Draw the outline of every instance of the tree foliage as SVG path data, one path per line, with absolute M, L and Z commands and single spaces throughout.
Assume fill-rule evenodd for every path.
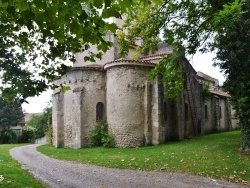
M 250 1 L 246 1 L 242 6 L 242 13 L 238 19 L 233 19 L 229 25 L 226 25 L 216 37 L 215 47 L 218 49 L 216 54 L 219 61 L 215 63 L 225 72 L 227 76 L 225 81 L 224 86 L 230 93 L 232 95 L 231 100 L 235 108 L 237 113 L 237 117 L 239 118 L 241 127 L 243 133 L 243 137 L 242 148 L 245 150 L 250 150 L 250 104 L 250 65 L 250 12 Z
M 98 121 L 96 125 L 90 132 L 87 136 L 87 137 L 90 141 L 91 142 L 91 146 L 96 147 L 101 146 L 109 148 L 114 147 L 114 139 L 110 132 L 108 130 L 108 125 L 106 121 L 104 120 L 100 120 L 102 121 Z
M 249 114 L 250 108 L 249 104 L 250 100 L 249 96 L 250 86 L 249 78 L 250 78 L 249 70 L 250 28 L 250 0 L 186 0 L 180 1 L 167 0 L 163 1 L 157 1 L 147 5 L 139 3 L 131 10 L 127 17 L 123 30 L 117 32 L 118 38 L 121 44 L 121 55 L 125 55 L 128 51 L 130 45 L 139 38 L 143 39 L 143 45 L 136 50 L 143 52 L 156 51 L 160 33 L 163 40 L 174 48 L 174 54 L 168 60 L 164 59 L 159 63 L 154 71 L 154 76 L 158 73 L 163 74 L 163 78 L 168 77 L 169 71 L 164 69 L 171 69 L 173 62 L 182 56 L 183 52 L 179 46 L 183 46 L 185 50 L 184 55 L 193 55 L 198 51 L 205 52 L 216 51 L 215 65 L 219 66 L 226 76 L 225 88 L 229 91 L 232 96 L 232 100 L 233 104 L 236 109 L 242 130 L 243 136 L 242 148 L 245 150 L 250 150 L 250 121 Z M 178 91 L 179 86 L 177 83 L 176 87 L 168 87 L 169 90 Z M 176 82 L 181 83 L 181 77 L 176 77 Z M 165 80 L 167 85 L 170 80 Z M 177 73 L 178 69 L 172 71 Z
M 44 91 L 49 87 L 53 87 L 52 83 L 55 78 L 62 75 L 71 69 L 67 62 L 74 62 L 74 53 L 89 50 L 90 45 L 96 45 L 99 52 L 95 55 L 92 51 L 85 59 L 92 60 L 96 57 L 101 57 L 102 52 L 105 52 L 111 46 L 110 42 L 104 40 L 103 36 L 109 31 L 115 32 L 116 24 L 106 22 L 103 20 L 112 17 L 119 17 L 132 6 L 134 0 L 65 0 L 61 1 L 55 0 L 0 0 L 0 80 L 3 84 L 1 88 L 4 98 L 12 99 L 17 96 L 24 99 L 28 97 L 37 95 Z M 144 3 L 148 0 L 140 0 Z
M 0 107 L 1 105 L 0 112 L 0 126 L 3 126 L 5 130 L 10 130 L 8 129 L 12 126 L 17 126 L 20 121 L 21 121 L 24 116 L 22 110 L 21 105 L 18 101 L 14 101 L 10 103 L 6 102 L 3 98 L 0 97 Z
M 30 142 L 34 142 L 37 139 L 44 137 L 46 134 L 46 132 L 51 131 L 50 128 L 52 120 L 52 108 L 50 107 L 46 107 L 43 113 L 39 115 L 32 115 L 30 120 L 26 123 L 25 130 L 25 131 L 28 135 L 29 138 L 28 138 Z
M 17 126 L 23 118 L 24 117 L 21 106 L 20 102 L 16 100 L 11 102 L 11 103 L 6 102 L 1 96 L 0 99 L 0 127 L 4 130 L 0 131 L 0 143 L 12 143 L 17 141 L 17 135 L 14 131 L 10 129 L 12 125 L 13 126 Z

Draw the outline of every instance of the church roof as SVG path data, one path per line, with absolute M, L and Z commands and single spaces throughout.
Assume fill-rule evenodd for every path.
M 154 59 L 161 59 L 163 57 L 168 55 L 172 53 L 173 52 L 167 52 L 165 53 L 153 54 L 145 56 L 140 57 L 140 60 L 142 60 L 149 59 L 147 60 L 146 61 Z
M 104 69 L 106 69 L 113 66 L 129 65 L 138 66 L 153 67 L 155 67 L 156 64 L 152 62 L 146 61 L 137 60 L 133 60 L 122 58 L 120 59 L 118 59 L 114 61 L 109 62 L 104 65 Z

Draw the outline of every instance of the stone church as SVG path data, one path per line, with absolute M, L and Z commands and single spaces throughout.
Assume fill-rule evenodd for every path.
M 152 81 L 148 80 L 148 74 L 163 57 L 169 55 L 172 51 L 171 47 L 159 42 L 158 51 L 152 54 L 146 55 L 142 55 L 137 61 L 131 60 L 133 53 L 133 46 L 127 57 L 122 59 L 118 59 L 119 46 L 113 34 L 108 34 L 106 39 L 113 42 L 114 46 L 110 50 L 104 54 L 102 60 L 98 60 L 94 63 L 88 62 L 84 62 L 83 58 L 86 52 L 76 54 L 76 62 L 72 71 L 55 81 L 56 84 L 70 87 L 72 89 L 63 93 L 55 89 L 53 96 L 53 145 L 57 147 L 80 148 L 91 145 L 85 136 L 95 127 L 98 120 L 103 119 L 107 121 L 109 130 L 113 136 L 117 147 L 135 147 L 147 145 L 155 145 L 164 143 L 175 140 L 180 140 L 205 134 L 231 130 L 237 128 L 237 121 L 232 118 L 233 111 L 229 102 L 230 97 L 229 94 L 221 90 L 217 79 L 211 77 L 200 72 L 196 72 L 189 62 L 181 62 L 181 66 L 186 70 L 185 90 L 177 100 L 168 100 L 165 96 L 167 89 L 159 79 Z M 209 84 L 211 96 L 208 100 L 204 100 L 202 92 L 205 84 Z M 93 46 L 91 50 L 96 50 Z

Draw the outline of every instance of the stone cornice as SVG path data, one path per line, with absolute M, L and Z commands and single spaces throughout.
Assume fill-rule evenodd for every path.
M 118 66 L 135 66 L 150 67 L 154 68 L 156 64 L 152 62 L 146 61 L 136 60 L 122 59 L 124 58 L 120 59 L 106 63 L 104 66 L 104 70 L 105 70 L 111 67 Z
M 158 59 L 164 57 L 162 56 L 166 56 L 173 53 L 171 52 L 165 52 L 167 53 L 154 54 L 141 57 L 140 60 L 151 58 L 150 59 L 152 58 L 153 59 Z

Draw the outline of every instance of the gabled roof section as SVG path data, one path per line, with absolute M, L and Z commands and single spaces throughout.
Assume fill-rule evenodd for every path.
M 199 71 L 197 73 L 197 77 L 202 80 L 211 82 L 212 83 L 216 86 L 220 85 L 219 84 L 219 83 L 218 79 L 212 77 Z
M 224 97 L 230 98 L 231 97 L 228 93 L 221 90 L 210 90 L 210 94 L 211 92 L 212 94 Z

